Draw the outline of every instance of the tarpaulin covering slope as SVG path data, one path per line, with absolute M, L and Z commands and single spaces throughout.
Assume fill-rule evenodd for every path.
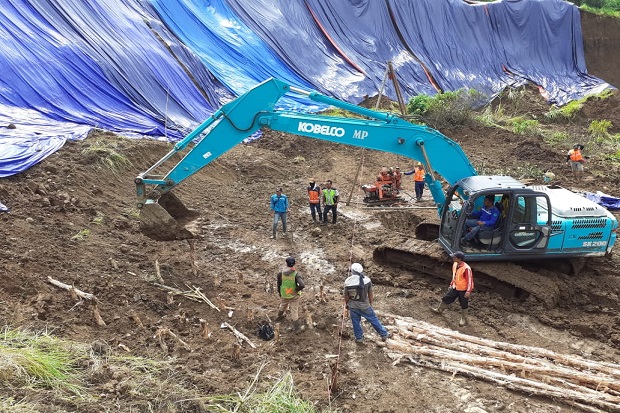
M 370 79 L 346 61 L 328 40 L 315 22 L 303 0 L 227 0 L 227 3 L 242 20 L 296 73 L 310 83 L 314 85 L 317 91 L 354 103 L 360 102 L 365 95 L 376 95 L 378 88 Z
M 397 28 L 410 51 L 424 63 L 441 89 L 445 91 L 453 91 L 463 88 L 475 89 L 491 99 L 509 85 L 513 86 L 524 81 L 523 79 L 514 79 L 502 69 L 503 60 L 503 50 L 497 41 L 485 7 L 469 5 L 461 0 L 387 0 Z
M 14 123 L 17 129 L 0 129 L 2 157 L 0 176 L 8 176 L 24 170 L 59 148 L 66 138 L 82 137 L 89 130 L 85 126 L 143 134 L 164 135 L 166 123 L 189 126 L 203 120 L 213 109 L 182 68 L 145 24 L 142 16 L 126 6 L 127 1 L 111 0 L 105 2 L 87 1 L 47 1 L 7 0 L 0 3 L 0 74 L 0 103 L 8 107 L 0 113 L 0 124 Z M 179 132 L 169 131 L 171 137 L 180 137 Z
M 407 98 L 420 94 L 432 95 L 436 93 L 423 68 L 415 58 L 406 48 L 398 37 L 393 24 L 385 1 L 371 0 L 341 0 L 337 1 L 319 0 L 305 0 L 309 8 L 316 17 L 319 23 L 350 60 L 363 69 L 364 73 L 375 83 L 376 91 L 380 89 L 383 80 L 387 62 L 391 60 L 398 75 L 401 91 Z M 390 98 L 397 99 L 390 81 L 386 85 L 386 93 Z
M 161 18 L 177 36 L 199 56 L 214 75 L 236 95 L 241 95 L 249 89 L 268 78 L 273 77 L 283 80 L 291 84 L 313 90 L 314 86 L 295 73 L 253 32 L 246 26 L 222 0 L 151 0 L 151 3 Z M 279 103 L 282 107 L 293 109 L 302 107 L 306 110 L 322 108 L 326 105 L 313 104 L 305 98 L 285 97 Z
M 579 9 L 572 4 L 558 0 L 503 1 L 486 4 L 494 31 L 503 49 L 503 62 L 510 71 L 543 87 L 548 94 L 549 103 L 564 104 L 571 100 L 578 99 L 588 94 L 599 92 L 610 86 L 605 82 L 587 74 L 584 55 Z

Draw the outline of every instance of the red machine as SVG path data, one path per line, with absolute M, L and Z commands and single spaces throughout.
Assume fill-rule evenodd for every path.
M 397 203 L 403 201 L 400 195 L 402 175 L 399 168 L 389 168 L 383 167 L 380 172 L 374 184 L 366 184 L 361 187 L 364 192 L 364 202 L 370 205 L 387 205 Z

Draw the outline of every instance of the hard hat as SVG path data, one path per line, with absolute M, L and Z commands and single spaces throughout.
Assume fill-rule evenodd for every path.
M 361 273 L 363 272 L 363 267 L 361 264 L 357 263 L 353 263 L 351 266 L 351 270 L 352 272 Z
M 285 259 L 287 267 L 293 267 L 295 265 L 296 261 L 294 257 L 289 257 Z

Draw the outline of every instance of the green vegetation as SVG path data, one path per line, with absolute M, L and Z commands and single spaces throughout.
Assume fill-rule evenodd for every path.
M 256 384 L 258 380 L 258 374 L 244 394 L 240 393 L 213 397 L 208 399 L 208 411 L 213 412 L 227 413 L 231 412 L 242 413 L 318 413 L 313 404 L 300 398 L 296 395 L 291 373 L 287 373 L 274 383 L 270 389 L 263 393 L 259 393 L 256 389 Z
M 191 412 L 216 412 L 259 413 L 264 412 L 319 413 L 313 403 L 297 397 L 291 374 L 287 373 L 264 392 L 259 392 L 257 386 L 261 368 L 245 392 L 212 397 L 204 395 L 203 391 L 183 380 L 175 365 L 176 359 L 159 360 L 129 355 L 127 347 L 119 356 L 114 348 L 103 342 L 96 342 L 91 346 L 81 345 L 54 337 L 46 332 L 36 333 L 5 327 L 0 331 L 0 386 L 3 390 L 0 400 L 0 411 L 8 413 L 31 413 L 52 411 L 62 413 L 69 411 L 104 411 L 98 402 L 109 393 L 113 397 L 123 395 L 122 401 L 123 411 L 171 413 Z M 321 410 L 325 413 L 335 412 L 335 410 Z
M 91 142 L 86 142 L 86 148 L 81 152 L 85 155 L 94 157 L 98 163 L 114 172 L 120 171 L 132 165 L 130 161 L 120 152 L 119 143 L 108 139 L 96 139 Z
M 75 235 L 71 237 L 71 240 L 77 241 L 81 241 L 87 239 L 90 235 L 90 230 L 88 229 L 84 229 L 82 230 L 81 230 Z
M 92 221 L 94 224 L 99 225 L 103 224 L 105 220 L 105 218 L 104 214 L 98 211 L 97 211 L 95 216 Z
M 484 95 L 473 89 L 460 89 L 453 92 L 445 92 L 434 96 L 422 95 L 416 96 L 410 100 L 407 106 L 407 110 L 409 114 L 434 128 L 438 128 L 447 126 L 466 125 L 474 120 L 474 113 L 472 109 L 487 99 Z
M 512 131 L 516 134 L 523 135 L 538 135 L 540 132 L 540 128 L 538 120 L 524 119 L 518 116 L 517 118 L 513 118 L 508 121 L 508 124 L 512 127 Z
M 553 122 L 568 121 L 573 120 L 581 110 L 587 100 L 587 96 L 583 98 L 578 100 L 572 101 L 565 105 L 561 107 L 554 107 L 548 111 L 545 115 L 546 119 Z
M 613 17 L 620 17 L 620 0 L 572 0 L 571 2 L 578 6 L 582 9 L 593 13 L 612 16 Z
M 607 120 L 592 120 L 588 128 L 588 131 L 590 135 L 596 142 L 600 142 L 610 137 L 609 129 L 612 125 L 611 121 Z
M 544 139 L 546 143 L 552 146 L 557 146 L 566 147 L 569 142 L 570 136 L 567 132 L 561 131 L 555 131 L 557 132 L 552 132 L 544 135 Z
M 45 333 L 34 334 L 19 330 L 14 330 L 4 327 L 0 335 L 0 381 L 6 385 L 44 387 L 79 394 L 83 391 L 76 376 L 75 364 L 80 357 L 86 355 L 83 350 L 67 344 Z M 20 403 L 15 403 L 12 407 L 17 408 Z

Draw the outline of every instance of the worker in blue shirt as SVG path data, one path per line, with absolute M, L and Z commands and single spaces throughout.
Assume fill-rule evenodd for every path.
M 494 205 L 494 195 L 488 195 L 484 197 L 483 206 L 480 210 L 471 213 L 470 218 L 465 221 L 465 224 L 467 228 L 467 232 L 461 240 L 461 242 L 467 242 L 472 241 L 477 234 L 482 230 L 486 230 L 488 229 L 493 230 L 501 212 Z
M 286 235 L 287 227 L 286 215 L 289 210 L 289 204 L 288 199 L 286 195 L 282 193 L 282 187 L 276 189 L 276 193 L 271 196 L 270 205 L 272 211 L 274 211 L 273 224 L 272 234 L 271 239 L 275 239 L 278 222 L 280 219 L 282 222 L 283 234 Z

